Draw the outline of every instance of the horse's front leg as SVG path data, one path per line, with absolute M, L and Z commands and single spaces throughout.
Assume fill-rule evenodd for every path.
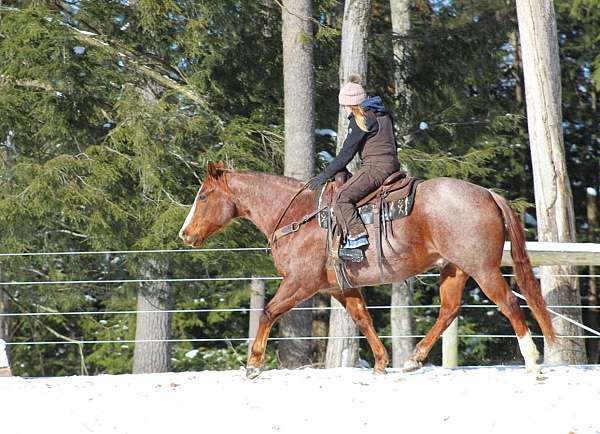
M 265 307 L 260 319 L 257 333 L 248 360 L 246 370 L 246 376 L 251 379 L 256 378 L 261 372 L 262 365 L 266 348 L 268 337 L 271 329 L 274 324 L 282 315 L 290 310 L 296 305 L 309 298 L 317 291 L 313 289 L 309 290 L 301 288 L 299 283 L 282 281 L 275 295 Z
M 389 357 L 385 348 L 374 328 L 372 319 L 366 307 L 366 303 L 360 290 L 356 288 L 352 288 L 343 292 L 332 294 L 346 309 L 349 314 L 367 339 L 375 358 L 375 362 L 374 373 L 379 374 L 385 374 L 389 361 Z

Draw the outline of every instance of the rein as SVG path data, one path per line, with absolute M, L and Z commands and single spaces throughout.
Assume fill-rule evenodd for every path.
M 280 238 L 291 233 L 297 232 L 303 224 L 309 221 L 326 208 L 324 207 L 302 217 L 299 221 L 295 221 L 279 229 L 278 229 L 285 215 L 297 197 L 307 188 L 310 181 L 307 181 L 294 195 L 285 208 L 280 214 L 276 224 L 269 238 L 268 245 L 271 246 Z

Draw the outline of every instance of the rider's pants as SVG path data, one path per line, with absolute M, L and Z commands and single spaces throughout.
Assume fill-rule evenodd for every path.
M 361 199 L 382 185 L 385 179 L 400 168 L 399 162 L 394 158 L 387 157 L 379 159 L 372 158 L 364 162 L 357 172 L 338 190 L 333 210 L 344 235 L 355 237 L 359 235 L 368 233 L 359 215 L 355 205 Z

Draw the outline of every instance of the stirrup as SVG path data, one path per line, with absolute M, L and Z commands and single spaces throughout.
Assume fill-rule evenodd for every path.
M 364 259 L 364 253 L 362 249 L 356 248 L 351 249 L 347 248 L 339 248 L 339 258 L 344 261 L 350 262 L 361 263 Z
M 346 242 L 342 247 L 342 249 L 357 249 L 361 247 L 367 246 L 369 244 L 368 237 L 367 235 L 363 233 L 355 237 L 348 236 Z

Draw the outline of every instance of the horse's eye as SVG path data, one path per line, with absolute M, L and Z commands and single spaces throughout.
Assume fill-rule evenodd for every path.
M 206 194 L 202 193 L 199 193 L 197 196 L 197 200 L 201 201 L 205 201 L 207 198 Z

